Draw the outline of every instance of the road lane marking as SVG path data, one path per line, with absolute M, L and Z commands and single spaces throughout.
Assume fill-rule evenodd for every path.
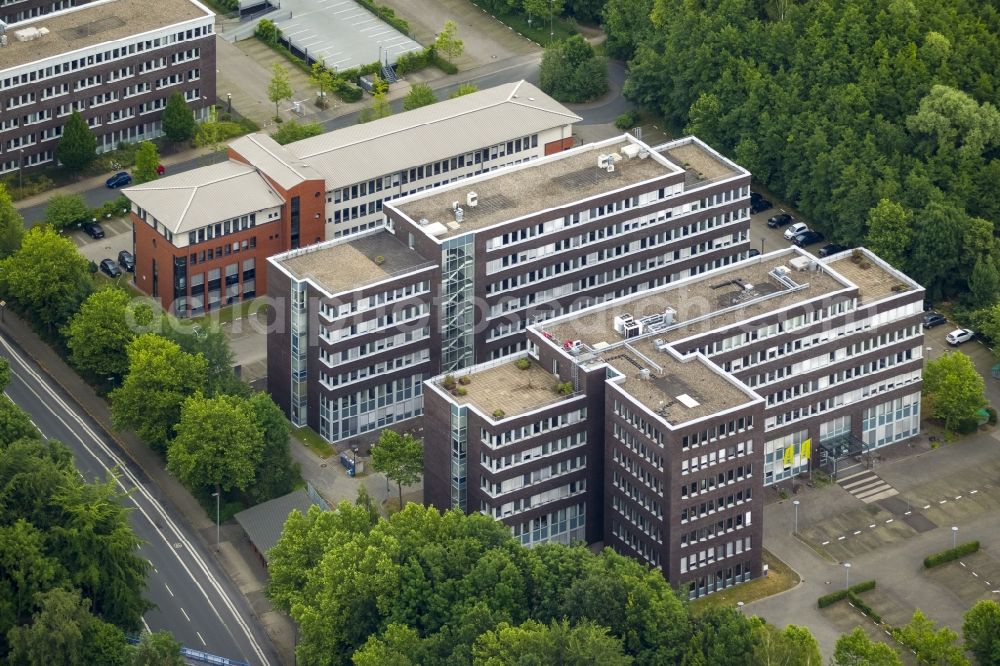
M 847 537 L 845 536 L 840 536 L 839 538 L 838 536 L 838 542 L 839 540 L 843 540 Z
M 169 586 L 165 583 L 164 584 L 164 585 L 167 590 L 169 594 L 170 592 L 171 597 L 173 597 L 175 596 L 173 592 L 171 590 Z
M 821 543 L 823 544 L 820 545 L 827 545 L 831 542 L 828 540 Z
M 932 506 L 929 504 L 923 507 L 924 510 L 928 509 Z
M 894 522 L 894 519 L 890 518 L 885 521 L 886 524 L 890 524 L 890 523 Z
M 181 567 L 204 598 L 207 605 L 228 633 L 228 625 L 213 602 L 213 598 L 220 599 L 240 628 L 243 636 L 263 666 L 269 666 L 270 662 L 243 616 L 237 609 L 231 597 L 208 566 L 201 554 L 194 550 L 180 528 L 119 455 L 106 444 L 103 437 L 98 435 L 79 412 L 79 404 L 74 410 L 55 390 L 49 383 L 49 379 L 36 372 L 14 348 L 0 335 L 0 345 L 49 398 L 45 399 L 23 377 L 19 377 L 25 387 L 52 416 L 64 426 L 98 464 L 115 479 L 116 484 L 127 494 L 133 493 L 122 481 L 124 476 L 147 501 L 151 508 L 178 538 L 188 546 L 186 550 L 193 561 L 215 593 L 212 597 L 175 549 L 170 549 Z M 81 435 L 80 430 L 87 434 L 92 442 L 113 464 L 110 468 Z M 153 527 L 158 526 L 144 507 L 139 505 L 138 510 Z M 53 403 L 61 407 L 67 417 L 80 427 L 73 427 L 54 409 Z M 159 536 L 169 545 L 167 537 L 160 528 Z
M 141 619 L 144 626 L 148 634 L 149 633 L 153 633 L 145 618 L 143 616 Z
M 861 534 L 861 530 L 858 530 L 853 533 L 854 535 L 858 535 Z
M 943 504 L 947 502 L 949 500 L 945 499 L 939 501 L 939 504 Z
M 871 524 L 870 523 L 869 528 L 875 528 L 876 526 L 876 524 Z
M 207 646 L 207 644 L 204 639 L 201 635 L 200 632 L 196 631 L 196 634 L 201 642 L 202 642 L 203 646 Z
M 191 621 L 190 618 L 183 607 L 179 607 L 186 620 L 189 622 Z

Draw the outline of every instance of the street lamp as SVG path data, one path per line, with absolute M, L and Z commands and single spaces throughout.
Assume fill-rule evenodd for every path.
M 953 526 L 951 527 L 953 538 L 953 549 L 955 549 L 957 545 L 957 533 L 959 528 L 957 526 Z
M 848 589 L 850 588 L 849 582 L 849 578 L 851 563 L 847 562 L 843 563 L 844 568 L 845 566 L 846 578 L 845 588 Z
M 0 300 L 0 322 L 4 322 L 5 321 L 4 316 L 5 310 L 7 305 L 5 300 Z
M 798 510 L 800 502 L 799 500 L 793 500 L 793 504 L 795 512 L 794 525 L 794 534 L 798 534 Z
M 232 95 L 231 93 L 227 93 L 227 113 L 231 114 L 232 112 Z
M 212 496 L 216 498 L 216 505 L 217 539 L 217 543 L 216 545 L 218 550 L 220 543 L 220 493 L 219 491 L 212 493 Z
M 763 255 L 764 253 L 765 239 L 763 238 L 760 239 L 761 249 L 761 254 Z

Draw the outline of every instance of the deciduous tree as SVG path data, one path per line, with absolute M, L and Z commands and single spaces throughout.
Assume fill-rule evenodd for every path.
M 318 123 L 299 123 L 293 120 L 289 120 L 281 124 L 280 128 L 271 137 L 279 144 L 284 145 L 307 138 L 320 135 L 325 131 L 322 125 Z
M 891 646 L 886 643 L 872 641 L 861 627 L 855 629 L 850 633 L 842 635 L 836 643 L 833 659 L 834 666 L 902 666 L 902 662 L 898 652 Z
M 410 91 L 403 100 L 403 109 L 408 111 L 437 102 L 437 99 L 432 89 L 426 84 L 417 83 L 412 86 Z
M 15 404 L 4 398 L 0 402 L 0 446 L 8 444 L 23 438 L 38 438 L 38 432 L 25 412 Z
M 261 459 L 263 445 L 263 434 L 252 409 L 244 398 L 222 395 L 210 399 L 197 395 L 187 399 L 183 405 L 179 421 L 175 427 L 176 437 L 169 445 L 167 453 L 167 468 L 191 489 L 214 487 L 217 491 L 246 490 L 253 479 Z
M 758 620 L 754 650 L 754 663 L 764 666 L 783 664 L 794 666 L 822 666 L 823 662 L 818 644 L 807 628 L 795 625 L 789 625 L 782 629 Z
M 901 270 L 906 270 L 907 266 L 906 262 L 911 248 L 912 238 L 912 228 L 909 214 L 901 204 L 887 199 L 882 199 L 868 213 L 866 246 L 880 257 Z
M 158 335 L 147 333 L 134 338 L 127 346 L 128 372 L 122 385 L 111 393 L 111 411 L 116 427 L 132 428 L 138 436 L 157 451 L 164 453 L 173 434 L 174 425 L 180 420 L 181 406 L 188 397 L 203 389 L 207 367 L 204 356 L 184 353 L 177 344 Z
M 473 84 L 469 83 L 460 84 L 451 94 L 450 97 L 452 99 L 476 92 L 478 91 L 478 87 Z
M 624 654 L 621 640 L 608 634 L 608 629 L 587 621 L 570 626 L 568 622 L 553 620 L 548 626 L 529 620 L 517 627 L 502 622 L 495 630 L 479 635 L 473 647 L 473 666 L 519 666 L 526 663 L 547 664 L 561 664 L 565 666 L 628 666 L 634 659 Z
M 6 358 L 0 357 L 0 393 L 2 393 L 10 381 L 11 376 L 9 363 Z
M 160 164 L 160 157 L 155 144 L 149 141 L 145 141 L 139 144 L 136 154 L 133 175 L 134 181 L 139 184 L 155 180 L 159 177 L 158 168 Z
M 299 477 L 296 467 L 292 462 L 289 446 L 289 425 L 282 411 L 267 393 L 257 392 L 249 399 L 248 404 L 262 435 L 262 444 L 260 460 L 256 467 L 253 481 L 247 491 L 254 501 L 261 502 L 284 495 L 292 491 Z
M 579 35 L 573 35 L 565 40 L 553 44 L 545 49 L 540 70 L 540 88 L 561 102 L 585 102 L 603 95 L 608 89 L 607 61 L 595 54 L 592 47 Z
M 10 256 L 20 248 L 24 232 L 24 220 L 15 207 L 4 184 L 0 183 L 0 259 Z
M 374 470 L 385 474 L 387 478 L 397 483 L 399 492 L 399 509 L 403 508 L 402 493 L 402 485 L 411 485 L 419 480 L 423 471 L 423 447 L 421 442 L 417 440 L 409 433 L 401 434 L 385 428 L 381 433 L 378 443 L 372 448 L 372 466 Z
M 64 167 L 71 171 L 80 171 L 89 165 L 96 157 L 97 139 L 79 112 L 74 110 L 64 126 L 62 136 L 57 146 L 56 154 L 59 161 Z
M 984 256 L 976 260 L 968 282 L 969 294 L 969 301 L 973 307 L 979 307 L 996 303 L 1000 294 L 1000 273 L 992 256 Z
M 182 93 L 174 92 L 168 98 L 163 115 L 163 130 L 168 139 L 174 143 L 178 143 L 191 140 L 194 136 L 197 126 L 192 109 L 188 105 Z
M 59 236 L 50 226 L 35 226 L 25 234 L 21 247 L 16 253 L 0 261 L 0 293 L 15 301 L 20 311 L 51 333 L 57 331 L 78 308 L 80 304 L 89 294 L 92 287 L 88 271 L 88 263 L 79 253 L 71 240 Z
M 918 609 L 914 613 L 910 622 L 896 630 L 895 635 L 900 642 L 915 652 L 917 662 L 924 666 L 969 666 L 970 662 L 964 655 L 962 647 L 957 644 L 958 634 L 947 627 L 936 628 L 936 623 L 925 615 Z
M 968 355 L 958 351 L 954 351 L 927 362 L 924 372 L 923 392 L 930 404 L 933 417 L 942 419 L 949 430 L 956 430 L 963 420 L 974 419 L 977 411 L 986 405 L 984 390 L 984 382 Z
M 293 99 L 293 92 L 289 78 L 288 70 L 280 63 L 273 63 L 271 70 L 271 78 L 268 85 L 267 92 L 268 98 L 275 106 L 275 119 L 280 118 L 278 106 L 281 101 Z
M 434 41 L 434 48 L 439 52 L 449 59 L 453 60 L 461 56 L 464 50 L 464 42 L 458 37 L 458 25 L 454 20 L 448 19 Z
M 57 230 L 64 229 L 88 221 L 92 220 L 92 212 L 80 194 L 58 194 L 51 197 L 47 204 L 45 212 L 45 222 Z
M 337 87 L 337 80 L 335 74 L 326 67 L 324 63 L 316 62 L 311 66 L 310 82 L 318 89 L 318 99 L 317 104 L 322 106 L 322 108 L 326 108 L 329 98 Z
M 139 642 L 136 646 L 132 661 L 132 666 L 184 666 L 186 662 L 180 654 L 181 644 L 167 631 L 159 631 L 151 633 L 145 632 L 141 635 Z
M 137 333 L 133 325 L 148 326 L 152 321 L 153 315 L 150 305 L 142 301 L 135 303 L 129 295 L 120 289 L 108 287 L 91 294 L 72 318 L 64 330 L 65 341 L 70 353 L 70 360 L 76 369 L 92 380 L 103 381 L 109 377 L 122 378 L 128 373 L 129 362 L 126 349 Z
M 984 600 L 975 604 L 965 615 L 962 629 L 966 649 L 972 653 L 980 666 L 1000 666 L 1000 604 L 992 600 Z

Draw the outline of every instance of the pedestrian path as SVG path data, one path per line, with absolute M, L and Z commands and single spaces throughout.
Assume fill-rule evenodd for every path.
M 897 490 L 872 471 L 867 470 L 839 480 L 839 485 L 864 503 L 870 503 L 899 494 Z

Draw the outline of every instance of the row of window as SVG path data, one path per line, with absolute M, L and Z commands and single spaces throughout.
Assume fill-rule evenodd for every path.
M 633 479 L 617 470 L 613 470 L 612 481 L 613 485 L 618 489 L 633 502 L 652 514 L 658 519 L 662 519 L 663 513 L 660 501 L 650 496 L 645 492 L 643 487 L 633 483 Z
M 430 283 L 427 279 L 394 289 L 378 292 L 374 294 L 345 302 L 339 301 L 331 301 L 323 302 L 320 306 L 320 315 L 331 322 L 339 318 L 351 316 L 401 300 L 429 293 L 430 289 Z
M 638 510 L 634 504 L 616 495 L 612 495 L 612 508 L 616 511 L 635 527 L 658 544 L 662 544 L 662 528 L 652 519 L 644 513 Z
M 717 561 L 740 554 L 751 549 L 751 537 L 741 538 L 703 550 L 682 557 L 680 563 L 680 572 L 685 573 L 712 564 Z M 749 511 L 746 515 L 746 525 L 750 523 L 750 516 Z
M 685 533 L 681 534 L 680 541 L 681 547 L 686 547 L 695 543 L 712 539 L 724 534 L 730 533 L 739 528 L 743 527 L 743 525 L 737 526 L 735 517 L 730 517 L 721 519 L 714 523 L 703 526 Z
M 325 372 L 321 372 L 320 380 L 329 390 L 340 386 L 351 384 L 372 377 L 392 372 L 428 361 L 429 357 L 429 349 L 423 349 L 413 353 L 395 357 L 391 359 L 342 373 L 331 375 Z
M 661 563 L 661 558 L 659 549 L 617 519 L 612 519 L 611 523 L 611 533 L 620 540 L 636 554 L 645 560 L 653 567 L 659 567 Z M 621 552 L 617 544 L 613 544 L 616 551 Z
M 586 407 L 578 410 L 551 416 L 527 425 L 505 431 L 498 434 L 491 433 L 484 428 L 480 429 L 481 442 L 494 449 L 503 446 L 511 444 L 554 430 L 587 420 L 587 412 Z
M 484 476 L 480 477 L 481 481 L 480 488 L 487 494 L 495 498 L 500 495 L 544 482 L 557 477 L 569 474 L 579 469 L 586 467 L 586 455 L 560 460 L 542 468 L 535 469 L 518 476 L 498 482 L 491 482 Z
M 579 495 L 586 491 L 586 480 L 582 479 L 528 497 L 508 502 L 496 507 L 489 507 L 485 513 L 492 516 L 496 519 L 506 518 L 552 502 Z

